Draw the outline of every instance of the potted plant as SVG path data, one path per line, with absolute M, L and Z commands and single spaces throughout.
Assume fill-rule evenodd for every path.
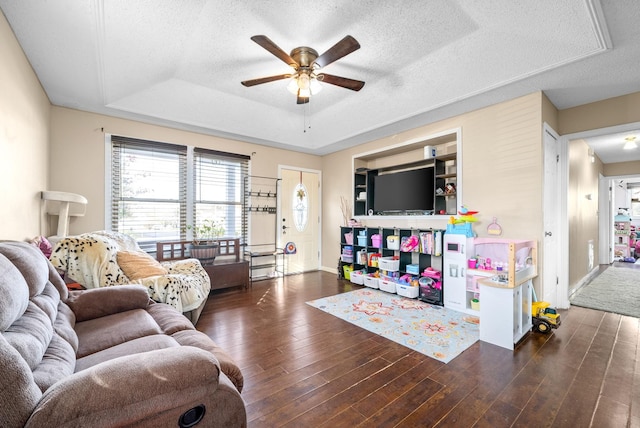
M 224 219 L 213 220 L 211 219 L 205 219 L 200 225 L 190 225 L 187 227 L 193 231 L 193 240 L 189 247 L 191 257 L 199 259 L 202 264 L 212 264 L 217 254 L 218 248 L 218 244 L 215 240 L 224 234 L 225 230 L 223 224 Z

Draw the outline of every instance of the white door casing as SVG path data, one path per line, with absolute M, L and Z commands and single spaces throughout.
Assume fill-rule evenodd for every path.
M 559 305 L 561 299 L 558 298 L 560 292 L 558 272 L 558 263 L 560 251 L 559 245 L 560 239 L 559 224 L 560 214 L 560 195 L 561 187 L 559 183 L 560 155 L 559 136 L 545 123 L 543 127 L 544 165 L 543 208 L 543 257 L 542 296 L 537 296 L 539 300 L 547 301 L 553 306 Z

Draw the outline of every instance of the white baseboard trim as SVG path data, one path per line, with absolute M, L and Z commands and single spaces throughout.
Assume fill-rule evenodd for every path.
M 569 300 L 576 293 L 585 285 L 589 283 L 599 272 L 599 267 L 596 267 L 593 269 L 577 283 L 577 286 L 573 288 L 573 290 L 569 295 Z

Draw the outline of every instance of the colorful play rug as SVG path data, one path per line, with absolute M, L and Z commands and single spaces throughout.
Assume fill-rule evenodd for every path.
M 306 303 L 330 314 L 440 361 L 447 363 L 473 344 L 479 339 L 479 318 L 441 307 L 377 290 L 366 288 L 308 302 Z

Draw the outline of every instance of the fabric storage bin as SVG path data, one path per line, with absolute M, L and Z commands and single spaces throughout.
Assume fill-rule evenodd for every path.
M 362 272 L 358 271 L 352 271 L 350 277 L 350 281 L 355 284 L 362 285 L 364 284 L 364 275 Z
M 391 293 L 396 293 L 396 284 L 394 281 L 383 279 L 379 279 L 378 284 L 380 290 Z
M 364 276 L 364 285 L 368 287 L 377 289 L 379 288 L 378 281 L 379 283 L 379 278 L 371 276 Z
M 398 271 L 399 269 L 399 260 L 395 259 L 393 258 L 395 257 L 381 257 L 378 261 L 378 265 L 379 269 L 389 271 Z
M 387 248 L 391 250 L 399 250 L 400 246 L 400 237 L 396 235 L 391 235 L 387 237 Z
M 405 297 L 412 298 L 417 298 L 419 293 L 419 287 L 401 284 L 396 284 L 396 290 L 397 294 Z

